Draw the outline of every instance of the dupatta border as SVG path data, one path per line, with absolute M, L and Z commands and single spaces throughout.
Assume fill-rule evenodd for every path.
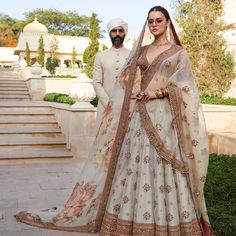
M 153 125 L 150 117 L 144 103 L 138 102 L 138 107 L 140 115 L 142 125 L 145 130 L 149 140 L 155 149 L 158 155 L 163 159 L 172 165 L 173 169 L 177 170 L 183 174 L 188 174 L 189 172 L 188 166 L 182 161 L 176 159 L 176 155 L 168 149 L 165 146 L 158 133 Z

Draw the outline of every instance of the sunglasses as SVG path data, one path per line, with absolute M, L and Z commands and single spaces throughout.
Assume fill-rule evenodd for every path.
M 148 19 L 148 24 L 150 25 L 154 24 L 154 21 L 156 25 L 160 25 L 163 21 L 163 19 L 159 18 L 155 18 L 157 19 Z
M 116 33 L 118 32 L 119 33 L 124 33 L 124 29 L 113 29 L 109 32 Z

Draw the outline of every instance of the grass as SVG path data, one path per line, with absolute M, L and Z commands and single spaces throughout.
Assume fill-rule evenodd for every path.
M 221 155 L 211 154 L 210 157 L 207 180 L 205 187 L 205 195 L 208 212 L 211 224 L 213 228 L 214 232 L 214 236 L 232 236 L 236 235 L 236 156 L 231 157 L 226 155 Z

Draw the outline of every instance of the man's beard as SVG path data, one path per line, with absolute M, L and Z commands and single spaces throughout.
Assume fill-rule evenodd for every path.
M 111 41 L 114 46 L 119 47 L 123 44 L 125 36 L 122 37 L 118 36 L 112 37 L 110 34 Z

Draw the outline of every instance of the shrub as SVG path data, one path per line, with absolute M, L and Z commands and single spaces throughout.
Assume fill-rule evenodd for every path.
M 214 232 L 214 236 L 231 236 L 235 235 L 236 229 L 236 180 L 236 156 L 230 157 L 231 156 L 211 154 L 209 164 L 207 179 L 205 187 L 205 195 L 208 212 L 211 224 L 213 228 Z
M 76 101 L 67 94 L 55 93 L 49 93 L 45 95 L 43 99 L 44 101 L 53 102 L 63 103 L 71 105 L 73 105 Z M 90 103 L 95 107 L 97 107 L 98 101 L 98 97 L 95 97 Z
M 224 105 L 236 105 L 236 99 L 234 98 L 221 98 L 216 96 L 212 96 L 204 95 L 205 96 L 201 96 L 201 103 L 204 104 L 209 104 Z
M 47 57 L 46 64 L 46 69 L 53 75 L 55 74 L 56 68 L 57 67 L 59 66 L 59 60 L 57 58 L 53 57 L 49 57 L 48 59 Z
M 90 103 L 95 107 L 97 107 L 98 103 L 98 97 L 96 96 Z
M 75 100 L 68 95 L 67 94 L 55 93 L 49 93 L 45 95 L 43 99 L 45 101 L 55 102 L 68 104 L 73 105 L 75 102 Z

